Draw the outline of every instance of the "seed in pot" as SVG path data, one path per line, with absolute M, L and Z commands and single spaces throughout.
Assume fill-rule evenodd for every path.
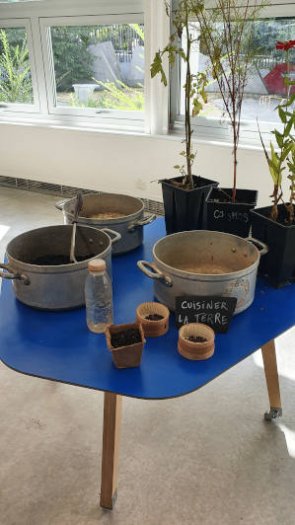
M 150 314 L 145 316 L 146 321 L 147 320 L 156 321 L 163 319 L 163 316 L 159 314 L 155 314 L 157 313 L 154 314 Z
M 187 340 L 191 342 L 202 343 L 207 342 L 207 339 L 201 336 L 195 336 L 191 335 L 191 336 L 186 337 L 186 341 Z
M 125 330 L 121 332 L 111 334 L 111 344 L 114 348 L 118 348 L 124 346 L 131 345 L 136 343 L 141 342 L 141 335 L 139 330 L 135 328 L 131 328 Z

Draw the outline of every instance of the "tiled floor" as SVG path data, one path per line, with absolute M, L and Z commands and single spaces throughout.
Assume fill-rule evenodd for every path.
M 268 404 L 261 359 L 259 351 L 200 391 L 176 400 L 147 402 L 133 399 L 124 399 L 118 498 L 113 512 L 102 511 L 99 507 L 102 413 L 103 394 L 24 376 L 0 365 L 0 525 L 239 525 L 295 525 L 295 328 L 278 339 L 277 346 L 284 416 L 275 423 L 265 423 L 262 416 Z M 55 197 L 4 188 L 0 188 L 0 254 L 2 260 L 7 242 L 21 232 L 36 227 L 62 222 L 61 214 L 54 207 Z

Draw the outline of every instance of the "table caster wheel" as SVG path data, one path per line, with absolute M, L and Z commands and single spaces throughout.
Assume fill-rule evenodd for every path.
M 264 420 L 267 421 L 272 421 L 273 419 L 277 419 L 277 418 L 282 416 L 282 409 L 280 408 L 271 407 L 269 412 L 266 412 L 264 415 Z

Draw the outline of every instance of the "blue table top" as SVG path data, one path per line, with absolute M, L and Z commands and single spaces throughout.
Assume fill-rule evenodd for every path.
M 226 334 L 217 334 L 215 352 L 213 357 L 205 361 L 188 361 L 177 353 L 177 330 L 174 323 L 174 315 L 170 316 L 170 331 L 160 338 L 147 338 L 140 367 L 132 369 L 117 370 L 112 363 L 111 353 L 107 349 L 104 335 L 90 333 L 86 325 L 84 308 L 58 313 L 35 310 L 20 303 L 15 297 L 11 281 L 3 283 L 0 299 L 0 357 L 5 364 L 15 370 L 29 375 L 98 390 L 111 392 L 127 396 L 149 399 L 163 399 L 184 395 L 201 387 L 248 356 L 267 342 L 281 334 L 295 324 L 295 284 L 279 289 L 272 288 L 266 283 L 258 278 L 255 300 L 252 306 L 242 313 L 234 317 Z M 154 223 L 145 227 L 145 244 L 130 253 L 113 258 L 114 317 L 116 323 L 134 322 L 136 306 L 142 302 L 153 300 L 153 283 L 138 269 L 136 264 L 139 259 L 151 260 L 152 247 L 156 240 L 165 235 L 164 223 L 163 219 L 157 219 Z

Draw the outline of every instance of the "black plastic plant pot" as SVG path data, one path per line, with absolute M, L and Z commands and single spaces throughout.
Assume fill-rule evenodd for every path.
M 253 237 L 267 244 L 269 250 L 267 254 L 262 257 L 259 266 L 259 273 L 265 277 L 275 287 L 281 287 L 289 283 L 295 282 L 295 224 L 291 225 L 286 225 L 286 219 L 287 215 L 284 205 L 279 205 L 279 218 L 278 223 L 270 218 L 271 211 L 271 207 L 258 208 L 251 211 L 252 219 L 252 233 Z
M 180 183 L 184 177 L 178 177 L 171 179 L 161 180 L 165 214 L 165 221 L 167 234 L 177 233 L 176 232 L 202 229 L 203 225 L 203 218 L 205 202 L 207 196 L 212 186 L 217 186 L 219 182 L 197 176 L 193 176 L 194 184 L 194 189 L 188 190 L 174 185 L 173 181 Z
M 236 200 L 234 203 L 231 201 L 232 189 L 228 188 L 212 188 L 206 200 L 204 214 L 204 228 L 213 231 L 218 231 L 236 235 L 242 237 L 248 237 L 250 232 L 251 220 L 250 210 L 256 206 L 258 192 L 256 190 L 236 189 Z

